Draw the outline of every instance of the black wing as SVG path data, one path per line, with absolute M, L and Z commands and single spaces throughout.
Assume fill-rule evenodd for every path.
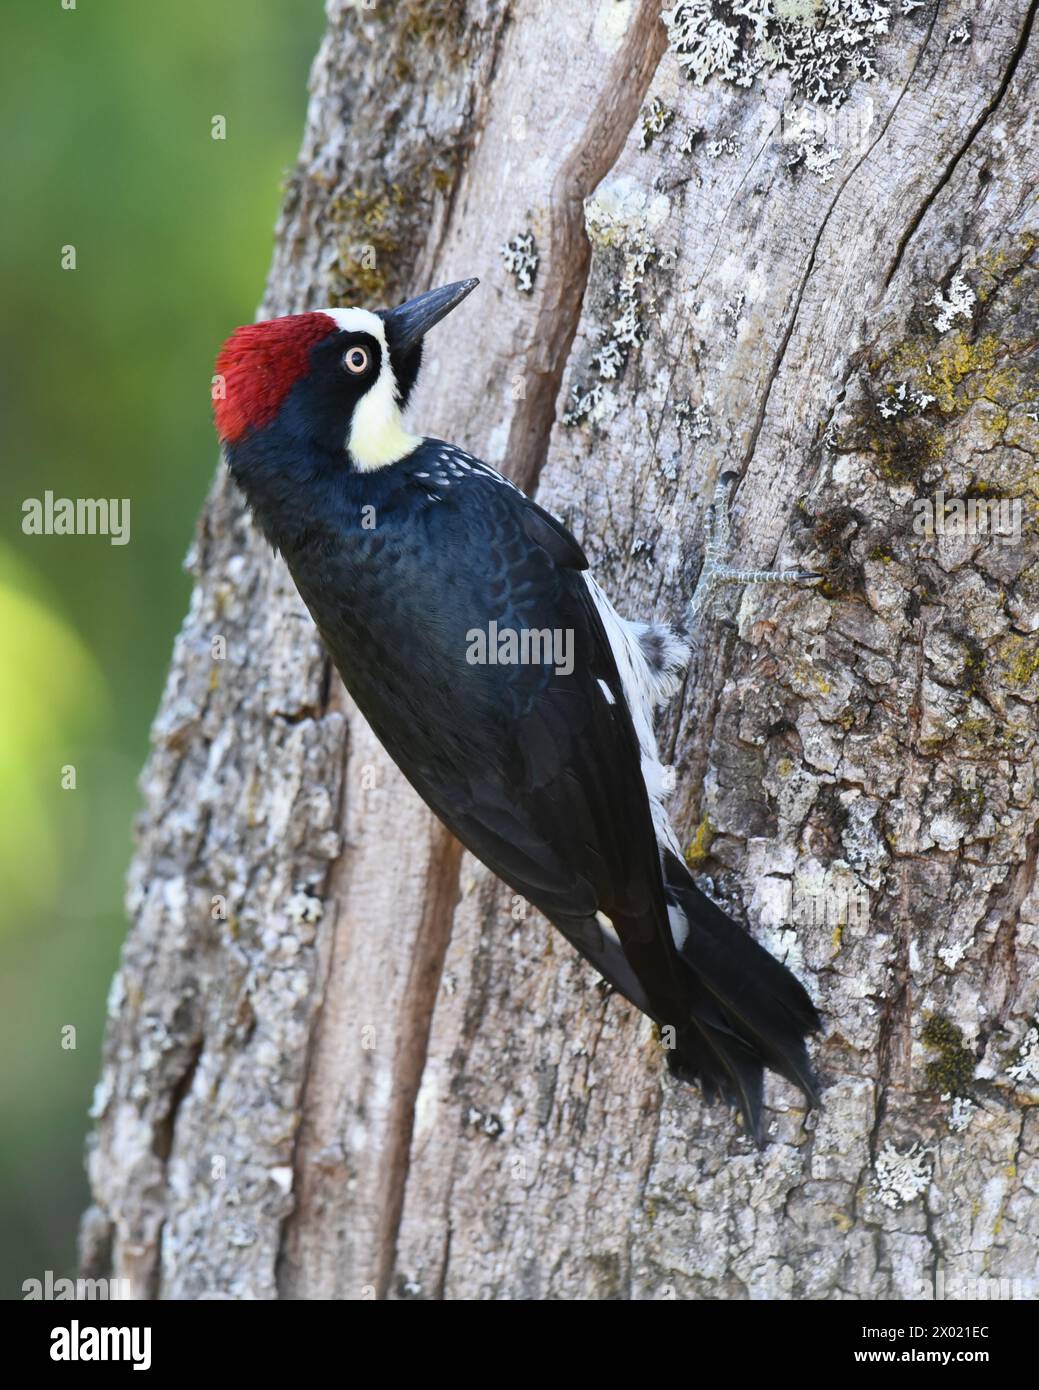
M 443 487 L 423 469 L 421 518 L 395 528 L 389 511 L 379 551 L 389 578 L 363 635 L 355 613 L 348 623 L 310 604 L 345 682 L 377 736 L 417 791 L 466 847 L 554 922 L 612 983 L 653 1017 L 677 1017 L 686 994 L 668 923 L 659 858 L 635 734 L 608 639 L 581 571 L 587 565 L 580 548 L 561 524 L 492 474 L 472 473 Z M 528 663 L 474 660 L 475 633 L 486 632 L 489 659 L 495 634 L 552 634 L 552 660 Z M 609 919 L 622 946 L 601 931 L 597 912 Z

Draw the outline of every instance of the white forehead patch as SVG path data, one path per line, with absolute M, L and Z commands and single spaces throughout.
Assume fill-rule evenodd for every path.
M 364 332 L 376 338 L 382 347 L 387 346 L 383 321 L 376 313 L 360 308 L 336 308 L 319 311 L 335 321 L 340 331 Z
M 362 471 L 370 471 L 393 464 L 409 454 L 423 441 L 404 428 L 399 405 L 397 385 L 393 371 L 386 339 L 384 323 L 378 315 L 360 308 L 323 309 L 326 315 L 334 320 L 341 331 L 366 333 L 376 339 L 381 349 L 381 363 L 379 375 L 358 402 L 354 411 L 346 447 L 356 467 Z

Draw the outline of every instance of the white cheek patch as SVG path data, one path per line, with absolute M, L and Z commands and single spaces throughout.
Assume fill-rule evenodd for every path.
M 378 376 L 358 402 L 354 411 L 346 447 L 356 467 L 362 471 L 371 471 L 393 464 L 411 453 L 423 441 L 404 429 L 398 399 L 397 384 L 394 376 L 383 323 L 379 316 L 362 308 L 323 310 L 344 331 L 367 333 L 379 342 L 381 350 L 381 366 Z

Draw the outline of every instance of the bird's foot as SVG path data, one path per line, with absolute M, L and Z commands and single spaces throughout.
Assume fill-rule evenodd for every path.
M 718 478 L 712 503 L 707 510 L 705 521 L 706 540 L 703 566 L 689 608 L 688 625 L 691 632 L 699 625 L 718 590 L 725 585 L 732 585 L 816 582 L 824 576 L 817 572 L 797 569 L 785 570 L 761 570 L 740 568 L 726 563 L 730 544 L 730 512 L 731 490 L 739 475 L 733 472 L 725 472 Z

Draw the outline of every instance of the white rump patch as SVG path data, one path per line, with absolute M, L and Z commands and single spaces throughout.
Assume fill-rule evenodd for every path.
M 688 658 L 688 649 L 677 635 L 669 632 L 664 664 L 657 671 L 650 665 L 641 640 L 647 632 L 657 636 L 664 630 L 627 622 L 621 617 L 588 571 L 583 571 L 584 577 L 607 635 L 622 684 L 622 689 L 639 742 L 642 774 L 648 797 L 658 846 L 670 849 L 682 860 L 682 852 L 665 807 L 664 773 L 653 728 L 653 710 L 678 686 L 678 660 Z
M 682 637 L 667 625 L 633 622 L 627 624 L 637 639 L 650 672 L 650 679 L 654 687 L 654 704 L 658 707 L 669 701 L 679 688 L 690 659 L 690 644 Z
M 400 409 L 398 389 L 391 362 L 382 319 L 372 312 L 357 308 L 322 310 L 334 320 L 341 331 L 362 332 L 374 337 L 380 345 L 382 358 L 379 375 L 355 407 L 346 447 L 356 467 L 362 471 L 370 471 L 390 465 L 407 456 L 422 442 L 421 437 L 412 434 L 404 428 Z
M 589 573 L 585 570 L 584 577 L 604 626 L 621 680 L 624 698 L 628 706 L 639 742 L 642 774 L 649 801 L 656 840 L 660 850 L 670 849 L 681 862 L 684 857 L 664 803 L 666 797 L 664 775 L 653 727 L 653 710 L 671 696 L 678 686 L 689 658 L 689 646 L 681 636 L 666 626 L 629 622 L 621 617 Z M 678 902 L 669 899 L 667 906 L 669 925 L 676 950 L 681 950 L 689 935 L 689 922 Z M 597 914 L 604 929 L 602 914 Z

